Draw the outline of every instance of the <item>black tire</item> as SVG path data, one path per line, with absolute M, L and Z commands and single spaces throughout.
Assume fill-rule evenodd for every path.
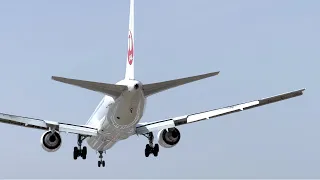
M 102 161 L 102 166 L 105 167 L 105 161 Z
M 151 150 L 151 148 L 148 143 L 145 148 L 145 157 L 149 157 Z
M 87 147 L 85 145 L 82 150 L 82 154 L 81 154 L 83 159 L 86 159 L 87 151 Z
M 74 147 L 73 156 L 74 160 L 76 160 L 79 154 L 77 153 L 79 152 L 77 147 Z
M 145 157 L 148 157 L 150 153 L 149 152 L 146 148 L 145 150 Z
M 153 149 L 153 153 L 156 158 L 158 155 L 159 149 L 159 145 L 157 144 L 156 143 Z
M 98 167 L 102 166 L 101 165 L 101 161 L 98 161 Z
M 159 145 L 157 144 L 155 144 L 154 148 L 156 152 L 159 152 Z
M 87 155 L 87 147 L 85 145 L 82 150 L 83 155 Z

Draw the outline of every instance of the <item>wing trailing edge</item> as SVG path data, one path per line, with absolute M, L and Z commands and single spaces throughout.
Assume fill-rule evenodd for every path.
M 145 134 L 151 132 L 158 131 L 179 126 L 210 119 L 215 118 L 233 113 L 239 112 L 250 109 L 263 106 L 274 103 L 279 102 L 293 98 L 303 95 L 305 88 L 293 91 L 284 93 L 269 97 L 255 100 L 243 103 L 233 105 L 225 107 L 202 112 L 185 115 L 168 119 L 151 122 L 139 123 L 136 128 L 136 134 Z
M 23 127 L 42 130 L 50 130 L 50 127 L 53 127 L 60 132 L 70 133 L 74 134 L 78 134 L 86 136 L 96 136 L 97 134 L 97 129 L 93 127 L 85 125 L 70 124 L 46 120 L 20 116 L 8 114 L 0 113 L 0 123 L 8 124 Z

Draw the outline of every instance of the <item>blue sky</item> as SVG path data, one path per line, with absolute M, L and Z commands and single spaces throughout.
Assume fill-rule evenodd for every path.
M 47 153 L 40 147 L 40 138 L 42 131 L 4 125 L 0 125 L 1 141 L 0 165 L 2 178 L 320 178 L 319 112 L 318 108 L 319 90 L 318 82 L 320 29 L 320 1 L 312 0 L 305 1 L 297 0 L 241 0 L 214 1 L 210 0 L 175 0 L 149 1 L 135 0 L 135 75 L 138 80 L 147 83 L 166 80 L 216 71 L 221 71 L 218 76 L 173 89 L 154 96 L 150 98 L 142 121 L 152 121 L 207 110 L 274 95 L 301 88 L 307 88 L 303 96 L 278 103 L 185 126 L 180 128 L 182 135 L 180 143 L 172 149 L 161 148 L 158 157 L 144 158 L 144 149 L 148 139 L 134 136 L 127 140 L 117 144 L 105 154 L 106 168 L 97 168 L 98 155 L 92 150 L 88 151 L 87 160 L 73 160 L 72 154 L 73 148 L 76 144 L 76 136 L 63 134 L 63 145 L 57 153 Z M 0 90 L 0 112 L 79 124 L 85 123 L 103 96 L 97 93 L 52 81 L 52 75 L 88 80 L 114 83 L 124 78 L 127 40 L 129 1 L 94 1 L 74 0 L 64 1 L 9 0 L 0 2 L 0 80 L 2 86 Z

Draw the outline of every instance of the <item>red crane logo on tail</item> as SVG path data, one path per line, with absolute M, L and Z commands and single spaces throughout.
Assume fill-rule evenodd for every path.
M 128 54 L 127 59 L 128 57 L 128 63 L 131 65 L 133 61 L 133 48 L 134 50 L 133 43 L 133 39 L 131 31 L 129 29 L 129 35 L 128 39 L 129 37 L 128 41 L 129 40 L 128 44 L 129 42 L 128 46 L 129 44 L 128 50 Z

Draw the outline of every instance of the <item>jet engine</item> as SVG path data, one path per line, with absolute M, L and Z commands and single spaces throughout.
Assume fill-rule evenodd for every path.
M 62 142 L 60 134 L 56 130 L 53 134 L 51 131 L 46 131 L 41 137 L 40 141 L 42 148 L 48 152 L 53 152 L 57 151 L 60 147 Z
M 173 147 L 179 142 L 180 138 L 180 133 L 178 129 L 176 128 L 170 128 L 168 129 L 164 129 L 160 131 L 159 130 L 158 137 L 158 142 L 161 146 L 165 148 L 169 148 Z

